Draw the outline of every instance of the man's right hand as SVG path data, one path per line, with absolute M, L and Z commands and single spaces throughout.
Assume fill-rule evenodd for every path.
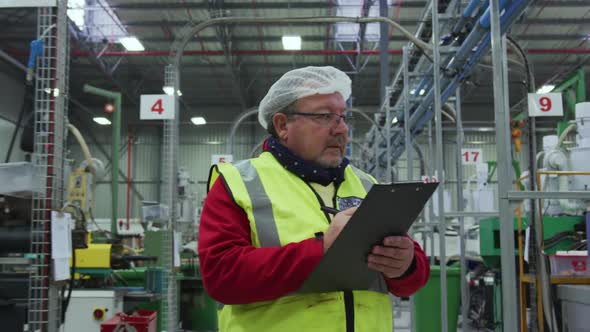
M 351 217 L 357 209 L 357 207 L 353 207 L 346 210 L 342 211 L 335 215 L 329 227 L 324 235 L 323 240 L 323 252 L 326 253 L 332 244 L 340 233 Z

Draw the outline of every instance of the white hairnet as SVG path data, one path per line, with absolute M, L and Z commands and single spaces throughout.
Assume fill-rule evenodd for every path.
M 331 94 L 336 92 L 340 93 L 345 101 L 350 97 L 351 91 L 351 80 L 345 73 L 331 66 L 317 67 L 310 66 L 293 70 L 286 73 L 276 82 L 271 87 L 266 95 L 260 103 L 258 117 L 260 124 L 266 129 L 272 117 L 272 115 L 282 110 L 297 100 L 301 98 L 317 94 Z

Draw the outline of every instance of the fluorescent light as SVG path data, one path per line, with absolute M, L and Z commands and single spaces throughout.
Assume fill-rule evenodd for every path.
M 172 86 L 163 86 L 163 88 L 162 88 L 165 93 L 166 94 L 172 96 L 174 93 L 174 87 Z
M 424 95 L 426 91 L 424 90 L 426 89 L 422 89 L 419 91 L 419 95 L 421 96 Z
M 392 120 L 392 124 L 396 124 L 398 122 L 398 118 L 396 117 L 395 116 Z
M 139 40 L 135 37 L 123 37 L 119 39 L 119 42 L 124 46 L 127 51 L 144 51 L 145 49 Z
M 53 95 L 55 98 L 59 97 L 60 93 L 60 92 L 59 88 L 55 88 L 53 91 Z
M 86 8 L 85 0 L 69 0 L 68 3 L 67 15 L 75 24 L 81 31 L 84 27 L 85 23 L 85 6 Z
M 540 93 L 547 93 L 552 91 L 555 87 L 555 85 L 544 85 L 535 92 Z
M 192 116 L 191 121 L 194 125 L 202 125 L 206 124 L 206 121 L 204 117 L 193 117 Z
M 301 37 L 299 36 L 283 36 L 282 38 L 282 42 L 284 50 L 301 50 Z
M 206 141 L 205 144 L 216 145 L 220 145 L 224 143 L 223 141 Z
M 411 89 L 410 92 L 411 95 L 414 95 L 416 93 L 416 89 Z
M 182 92 L 179 90 L 177 90 L 177 94 L 179 98 L 180 97 L 182 96 Z
M 101 125 L 110 125 L 111 123 L 111 121 L 104 117 L 94 117 L 93 120 L 97 123 Z

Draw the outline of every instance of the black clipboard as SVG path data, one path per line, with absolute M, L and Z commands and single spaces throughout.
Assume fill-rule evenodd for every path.
M 367 255 L 373 246 L 380 243 L 385 236 L 406 234 L 438 186 L 438 183 L 406 182 L 389 184 L 374 184 L 362 203 L 321 260 L 297 293 L 309 293 L 354 290 L 366 290 L 378 280 L 379 273 L 368 269 L 367 263 Z

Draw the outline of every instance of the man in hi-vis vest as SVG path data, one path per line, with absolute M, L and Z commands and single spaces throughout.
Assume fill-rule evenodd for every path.
M 352 166 L 344 156 L 348 130 L 345 102 L 351 95 L 351 81 L 347 75 L 332 67 L 307 67 L 286 72 L 270 89 L 259 105 L 259 122 L 272 135 L 265 142 L 259 157 L 234 163 L 221 163 L 212 168 L 209 180 L 209 189 L 200 220 L 198 247 L 203 282 L 208 294 L 219 303 L 219 330 L 223 332 L 305 332 L 310 331 L 333 332 L 392 332 L 392 307 L 389 293 L 402 297 L 408 297 L 426 284 L 430 271 L 426 257 L 419 245 L 407 236 L 392 236 L 384 238 L 382 244 L 374 246 L 367 257 L 368 267 L 381 273 L 383 278 L 375 285 L 368 285 L 368 290 L 302 294 L 297 292 L 329 248 L 375 181 L 373 177 Z M 343 211 L 333 216 L 322 210 L 325 205 Z

